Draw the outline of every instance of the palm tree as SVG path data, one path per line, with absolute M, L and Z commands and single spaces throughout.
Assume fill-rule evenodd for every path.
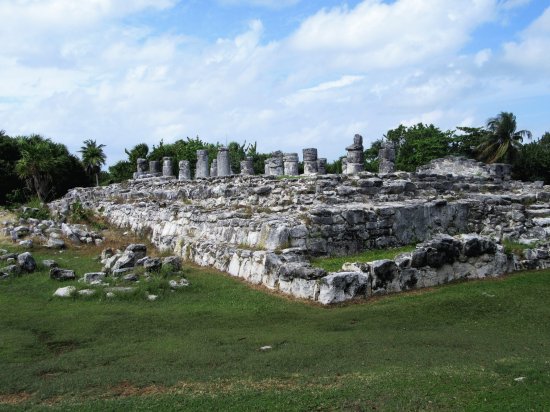
M 96 186 L 99 186 L 99 180 L 98 176 L 102 165 L 105 165 L 106 157 L 102 148 L 106 146 L 102 144 L 97 145 L 96 141 L 88 139 L 83 142 L 84 144 L 79 151 L 79 153 L 82 153 L 82 162 L 85 169 L 89 176 L 90 175 L 95 174 Z
M 59 154 L 56 145 L 50 140 L 37 135 L 32 135 L 29 137 L 23 137 L 19 138 L 19 142 L 21 149 L 21 156 L 16 165 L 16 171 L 19 177 L 25 180 L 30 190 L 34 190 L 41 201 L 46 201 L 48 197 L 52 194 L 52 176 L 56 169 L 60 163 Z
M 479 159 L 489 163 L 494 163 L 503 160 L 508 163 L 510 163 L 514 154 L 521 145 L 524 137 L 531 139 L 532 133 L 527 130 L 516 131 L 517 126 L 515 114 L 508 112 L 502 112 L 494 118 L 488 119 L 486 127 L 488 133 L 486 138 L 478 147 Z

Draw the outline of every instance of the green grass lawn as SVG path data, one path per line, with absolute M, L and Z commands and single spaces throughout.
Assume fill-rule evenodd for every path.
M 127 300 L 97 298 L 64 300 L 51 298 L 59 283 L 50 280 L 44 271 L 0 283 L 0 409 L 119 410 L 398 410 L 532 410 L 550 410 L 550 271 L 525 272 L 497 280 L 460 283 L 415 293 L 391 296 L 364 303 L 325 308 L 268 293 L 214 271 L 190 268 L 184 273 L 191 283 L 187 289 L 163 295 L 159 301 L 149 302 L 138 296 Z M 77 269 L 79 274 L 101 266 L 84 251 L 72 251 L 54 255 L 63 265 Z M 35 251 L 36 258 L 52 257 L 48 252 Z M 273 349 L 261 351 L 267 344 Z
M 396 248 L 380 249 L 371 249 L 354 255 L 331 257 L 320 257 L 311 259 L 311 265 L 324 269 L 328 272 L 336 272 L 341 270 L 344 263 L 367 262 L 384 259 L 394 259 L 398 254 L 408 252 L 415 250 L 416 245 L 409 245 Z

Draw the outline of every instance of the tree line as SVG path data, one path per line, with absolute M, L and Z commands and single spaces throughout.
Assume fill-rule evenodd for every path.
M 34 196 L 43 202 L 62 196 L 72 187 L 116 183 L 132 178 L 138 157 L 149 161 L 160 160 L 166 156 L 172 157 L 176 176 L 179 160 L 189 160 L 193 175 L 197 159 L 196 152 L 201 149 L 207 150 L 210 161 L 214 159 L 221 144 L 206 143 L 198 137 L 181 139 L 169 144 L 161 142 L 150 149 L 146 143 L 140 143 L 125 151 L 127 158 L 109 167 L 107 171 L 100 170 L 106 163 L 104 145 L 90 139 L 84 141 L 80 151 L 80 158 L 70 153 L 64 145 L 38 135 L 10 137 L 0 129 L 0 204 L 15 204 L 22 203 Z M 412 171 L 434 159 L 451 155 L 472 158 L 489 163 L 501 162 L 512 164 L 513 178 L 528 181 L 541 180 L 550 185 L 550 132 L 535 140 L 528 130 L 517 130 L 517 121 L 513 113 L 503 112 L 489 119 L 483 127 L 458 127 L 454 130 L 442 130 L 432 124 L 402 125 L 390 130 L 365 149 L 365 169 L 376 173 L 378 169 L 378 153 L 384 141 L 393 142 L 396 149 L 396 170 Z M 239 174 L 241 161 L 252 156 L 255 174 L 263 174 L 265 161 L 272 154 L 257 152 L 257 144 L 230 142 L 228 146 L 232 170 Z M 340 173 L 342 169 L 342 157 L 326 166 L 329 173 Z

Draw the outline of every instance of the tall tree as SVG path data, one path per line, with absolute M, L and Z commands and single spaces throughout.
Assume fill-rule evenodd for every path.
M 16 165 L 16 171 L 20 178 L 25 180 L 30 190 L 34 191 L 41 201 L 45 201 L 53 195 L 52 177 L 60 163 L 60 159 L 56 149 L 56 145 L 50 140 L 37 135 L 32 135 L 28 137 L 19 138 L 21 156 Z
M 401 125 L 397 129 L 389 130 L 384 137 L 395 144 L 396 152 L 396 166 L 398 170 L 413 171 L 419 166 L 427 163 L 431 160 L 447 156 L 451 153 L 451 146 L 454 136 L 454 131 L 442 131 L 432 124 L 426 125 L 420 123 L 416 125 L 408 127 Z
M 84 141 L 84 145 L 79 152 L 82 154 L 82 162 L 84 167 L 86 171 L 90 176 L 95 174 L 96 186 L 99 186 L 99 180 L 98 176 L 101 169 L 101 166 L 105 165 L 106 157 L 105 153 L 103 151 L 104 144 L 97 144 L 95 140 L 88 139 Z
M 503 161 L 507 163 L 511 163 L 515 155 L 520 147 L 524 137 L 531 139 L 531 132 L 527 130 L 516 131 L 517 127 L 516 117 L 513 113 L 507 112 L 501 112 L 495 117 L 488 119 L 486 126 L 488 133 L 483 142 L 478 147 L 479 155 L 479 159 L 489 163 L 494 163 L 499 161 Z

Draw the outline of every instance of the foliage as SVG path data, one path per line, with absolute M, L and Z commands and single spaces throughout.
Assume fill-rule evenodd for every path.
M 379 162 L 378 155 L 383 143 L 383 139 L 378 139 L 372 142 L 370 147 L 364 151 L 365 159 L 365 170 L 370 172 L 377 173 L 379 168 Z
M 86 287 L 77 281 L 60 284 L 50 279 L 46 271 L 0 282 L 0 335 L 2 343 L 0 354 L 0 409 L 116 410 L 516 410 L 546 410 L 550 400 L 549 349 L 550 271 L 529 272 L 492 280 L 466 282 L 403 295 L 375 299 L 367 303 L 323 308 L 271 294 L 216 272 L 187 266 L 185 275 L 192 285 L 176 293 L 167 293 L 154 302 L 128 298 L 100 299 L 96 298 L 52 299 L 54 289 L 64 286 Z M 54 255 L 60 266 L 75 269 L 78 275 L 99 270 L 100 264 L 82 248 Z M 37 250 L 33 253 L 37 261 L 54 257 L 51 251 Z M 268 345 L 273 349 L 264 351 L 259 348 Z
M 384 137 L 395 144 L 396 152 L 396 168 L 399 170 L 410 171 L 414 171 L 418 166 L 426 164 L 431 160 L 447 156 L 451 153 L 451 146 L 454 136 L 454 132 L 449 130 L 444 132 L 432 124 L 426 125 L 420 123 L 416 125 L 408 127 L 401 125 L 397 128 L 388 131 Z
M 28 200 L 24 206 L 19 208 L 17 215 L 20 218 L 26 219 L 30 218 L 42 220 L 46 220 L 51 219 L 50 211 L 47 206 L 36 197 L 33 197 Z
M 101 169 L 101 166 L 105 165 L 106 157 L 105 153 L 103 151 L 104 144 L 97 144 L 95 140 L 88 139 L 84 141 L 84 146 L 82 146 L 79 152 L 82 154 L 82 162 L 85 169 L 89 176 L 95 175 L 96 186 L 99 186 L 99 179 L 98 175 Z
M 257 142 L 248 146 L 246 153 L 247 158 L 252 156 L 254 173 L 262 176 L 265 172 L 265 161 L 272 155 L 264 153 L 259 153 L 257 150 Z
M 76 201 L 70 205 L 69 221 L 75 223 L 85 223 L 90 222 L 91 218 L 91 212 L 84 208 L 81 202 Z
M 479 155 L 479 159 L 489 163 L 493 163 L 501 161 L 507 163 L 512 163 L 518 150 L 520 147 L 524 137 L 531 139 L 531 132 L 527 130 L 523 130 L 517 131 L 517 124 L 515 114 L 508 112 L 502 112 L 495 117 L 488 119 L 486 126 L 488 133 L 483 141 L 478 147 Z
M 461 134 L 456 134 L 451 144 L 451 154 L 457 156 L 463 156 L 469 158 L 476 158 L 478 155 L 478 148 L 483 141 L 487 138 L 488 131 L 482 127 L 457 127 L 457 130 L 461 132 Z
M 219 144 L 214 144 L 203 142 L 198 136 L 194 139 L 190 139 L 188 136 L 185 140 L 180 139 L 171 144 L 166 144 L 161 140 L 158 146 L 154 146 L 147 158 L 149 160 L 156 160 L 161 161 L 163 157 L 173 157 L 173 174 L 177 174 L 175 169 L 181 160 L 189 160 L 192 176 L 194 176 L 196 167 L 197 158 L 196 154 L 197 150 L 208 150 L 209 164 L 216 157 Z
M 131 179 L 136 168 L 136 163 L 132 163 L 129 161 L 120 161 L 109 167 L 110 182 L 117 183 Z
M 338 158 L 340 159 L 333 161 L 335 162 L 328 162 L 326 166 L 326 170 L 328 174 L 341 174 L 342 172 L 342 159 L 343 157 Z
M 131 149 L 129 150 L 125 149 L 125 153 L 127 154 L 128 158 L 128 162 L 135 167 L 137 163 L 137 159 L 140 158 L 146 159 L 149 152 L 149 148 L 147 144 L 143 143 L 140 143 L 135 146 Z
M 4 204 L 9 200 L 7 196 L 13 191 L 21 188 L 24 184 L 19 178 L 15 170 L 15 165 L 21 156 L 20 148 L 16 140 L 6 135 L 4 131 L 0 129 L 0 205 Z
M 513 177 L 516 179 L 532 181 L 539 180 L 543 181 L 547 184 L 550 184 L 550 133 L 547 132 L 537 141 L 526 144 L 520 148 L 513 164 Z
M 21 152 L 21 158 L 17 161 L 16 168 L 16 172 L 21 179 L 25 179 L 27 185 L 30 190 L 35 192 L 38 197 L 41 201 L 49 200 L 55 196 L 55 188 L 53 184 L 53 178 L 58 172 L 58 170 L 68 166 L 70 154 L 64 145 L 55 143 L 38 135 L 31 135 L 31 136 L 18 138 L 18 142 Z

